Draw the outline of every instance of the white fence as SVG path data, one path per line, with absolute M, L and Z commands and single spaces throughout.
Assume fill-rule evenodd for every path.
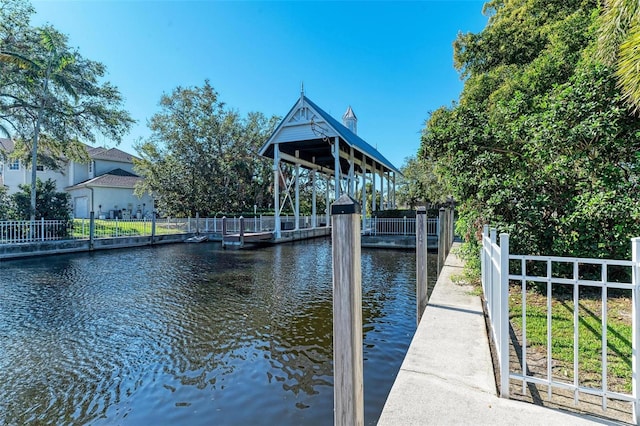
M 93 230 L 93 238 L 108 238 L 134 236 L 151 236 L 154 231 L 154 219 L 115 219 L 94 219 L 94 229 L 91 229 L 91 219 L 76 219 L 69 221 L 50 220 L 22 221 L 0 221 L 0 244 L 7 244 L 69 239 L 89 239 Z M 218 234 L 222 232 L 223 217 L 205 218 L 168 218 L 155 219 L 155 235 L 202 232 Z M 416 235 L 416 218 L 374 218 L 364 218 L 363 233 L 371 235 Z M 273 231 L 275 227 L 275 216 L 261 216 L 244 219 L 245 232 L 256 232 Z M 298 229 L 326 226 L 326 215 L 315 216 L 299 216 Z M 227 233 L 240 233 L 240 217 L 226 217 Z M 281 216 L 281 230 L 296 230 L 295 216 Z M 428 218 L 427 223 L 427 235 L 438 235 L 438 218 Z
M 0 221 L 0 244 L 9 244 L 71 239 L 89 239 L 93 231 L 93 238 L 106 238 L 160 235 L 201 232 L 218 234 L 222 232 L 223 217 L 205 218 L 178 218 L 168 217 L 156 219 L 93 219 L 93 229 L 90 219 L 76 219 L 68 221 L 53 220 L 19 221 Z M 271 231 L 275 229 L 275 218 L 271 216 L 258 216 L 245 219 L 245 232 L 254 232 Z M 315 222 L 313 216 L 300 216 L 298 228 L 307 228 L 326 225 L 326 216 L 315 216 Z M 240 217 L 226 217 L 227 233 L 240 233 Z M 296 228 L 294 216 L 281 216 L 281 226 L 284 230 Z
M 373 217 L 373 218 L 364 218 L 364 233 L 368 235 L 415 235 L 416 231 L 416 218 L 383 218 Z M 427 235 L 438 235 L 438 218 L 427 218 Z
M 71 232 L 73 225 L 70 221 L 48 220 L 42 219 L 33 221 L 0 221 L 0 244 L 46 241 L 70 238 Z
M 520 381 L 525 392 L 528 383 L 547 386 L 549 400 L 554 388 L 573 392 L 575 404 L 579 401 L 581 394 L 590 394 L 601 398 L 603 411 L 607 409 L 607 399 L 632 402 L 634 420 L 637 425 L 640 420 L 638 377 L 640 370 L 640 360 L 638 353 L 640 342 L 640 301 L 638 292 L 640 284 L 640 238 L 632 238 L 632 260 L 613 260 L 563 257 L 514 255 L 509 253 L 509 234 L 500 234 L 498 245 L 496 230 L 485 226 L 481 253 L 482 285 L 491 327 L 491 334 L 496 346 L 500 375 L 500 392 L 502 397 L 509 398 L 509 379 Z M 610 391 L 608 384 L 608 366 L 611 345 L 608 333 L 610 329 L 607 303 L 611 289 L 626 290 L 631 293 L 631 351 L 617 354 L 630 360 L 632 368 L 631 380 L 632 393 Z M 597 387 L 587 386 L 581 379 L 579 330 L 585 320 L 581 315 L 581 288 L 599 288 L 601 297 L 600 328 L 593 332 L 601 336 L 601 377 L 594 382 L 601 384 Z M 572 370 L 564 377 L 554 373 L 554 333 L 558 326 L 554 319 L 552 307 L 554 287 L 572 291 L 570 308 L 573 312 L 573 357 Z M 543 373 L 532 374 L 527 356 L 529 344 L 527 338 L 527 302 L 529 294 L 527 285 L 544 287 L 546 291 L 546 365 Z M 521 329 L 521 354 L 516 372 L 510 360 L 510 313 L 510 282 L 512 289 L 521 287 L 520 295 L 511 293 L 513 305 L 518 304 L 522 310 L 521 318 L 513 317 L 512 321 L 517 321 Z M 597 276 L 590 276 L 584 272 L 589 271 Z

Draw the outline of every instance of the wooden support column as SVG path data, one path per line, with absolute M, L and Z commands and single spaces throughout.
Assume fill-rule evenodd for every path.
M 340 197 L 340 177 L 341 173 L 340 160 L 339 137 L 337 135 L 334 139 L 333 153 L 334 157 L 335 187 L 334 189 L 335 193 L 335 198 L 336 202 Z
M 391 205 L 391 186 L 390 171 L 387 171 L 386 173 L 387 185 L 387 198 L 386 209 L 389 210 L 392 208 Z
M 294 213 L 295 219 L 295 230 L 299 230 L 300 226 L 300 197 L 299 188 L 300 168 L 300 164 L 295 164 L 295 209 Z M 298 154 L 298 152 L 295 153 Z
M 359 221 L 360 211 L 358 201 L 344 194 L 332 206 L 332 253 L 333 275 L 333 336 L 334 358 L 334 425 L 341 426 L 364 425 L 363 375 L 363 357 L 361 267 L 361 258 Z
M 354 188 L 355 184 L 355 165 L 354 152 L 353 147 L 350 147 L 349 162 L 349 174 L 348 191 L 348 195 L 352 197 L 355 197 L 355 192 Z
M 330 221 L 330 187 L 331 177 L 327 173 L 326 178 L 326 195 L 325 193 L 326 201 L 325 205 L 326 207 L 325 211 L 326 219 L 326 227 L 329 227 L 331 222 Z
M 393 175 L 393 199 L 392 197 L 393 203 L 392 205 L 394 210 L 397 208 L 396 201 L 396 173 L 394 170 Z
M 312 213 L 311 224 L 312 228 L 317 228 L 317 204 L 316 200 L 317 194 L 317 190 L 316 186 L 317 186 L 316 178 L 317 174 L 316 170 L 311 170 L 312 190 Z M 313 161 L 315 162 L 315 157 Z
M 366 203 L 367 201 L 366 194 L 367 196 L 366 185 L 367 180 L 366 175 L 366 157 L 364 153 L 362 155 L 362 198 L 361 202 L 362 228 L 363 232 L 366 228 L 366 208 L 367 204 Z
M 274 144 L 274 163 L 273 167 L 274 175 L 274 202 L 275 216 L 274 218 L 275 226 L 274 235 L 276 239 L 281 237 L 280 206 L 280 193 L 279 189 L 280 183 L 280 173 L 279 144 Z
M 381 167 L 379 176 L 380 178 L 380 190 L 379 209 L 383 210 L 384 189 L 384 172 L 381 165 Z
M 373 219 L 373 214 L 376 209 L 376 165 L 374 161 L 372 164 L 371 181 L 372 179 L 372 195 L 371 212 L 371 216 Z
M 428 268 L 427 264 L 428 257 L 427 244 L 428 240 L 427 225 L 427 211 L 425 207 L 421 207 L 417 210 L 416 219 L 416 294 L 417 316 L 417 324 L 419 324 L 427 304 L 428 300 Z

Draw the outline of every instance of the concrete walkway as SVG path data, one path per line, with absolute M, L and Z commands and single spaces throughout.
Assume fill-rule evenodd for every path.
M 462 263 L 454 253 L 458 244 L 454 244 L 452 252 L 447 259 L 385 405 L 378 425 L 443 425 L 447 424 L 500 425 L 564 425 L 609 424 L 613 422 L 593 417 L 580 416 L 523 402 L 498 398 L 480 298 L 471 294 L 471 288 L 452 283 L 451 276 L 461 273 Z

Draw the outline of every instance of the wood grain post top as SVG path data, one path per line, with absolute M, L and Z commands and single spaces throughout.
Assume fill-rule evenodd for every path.
M 359 202 L 347 194 L 343 194 L 339 199 L 334 202 L 331 207 L 331 215 L 354 214 L 361 214 L 361 208 Z

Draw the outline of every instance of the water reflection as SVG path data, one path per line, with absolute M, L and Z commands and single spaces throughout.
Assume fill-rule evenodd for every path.
M 6 262 L 0 264 L 0 389 L 0 424 L 54 423 L 72 424 L 333 424 L 331 251 L 329 240 L 298 244 L 277 246 L 254 251 L 221 251 L 215 244 L 180 245 Z M 366 423 L 375 424 L 415 329 L 415 256 L 410 252 L 362 251 Z

